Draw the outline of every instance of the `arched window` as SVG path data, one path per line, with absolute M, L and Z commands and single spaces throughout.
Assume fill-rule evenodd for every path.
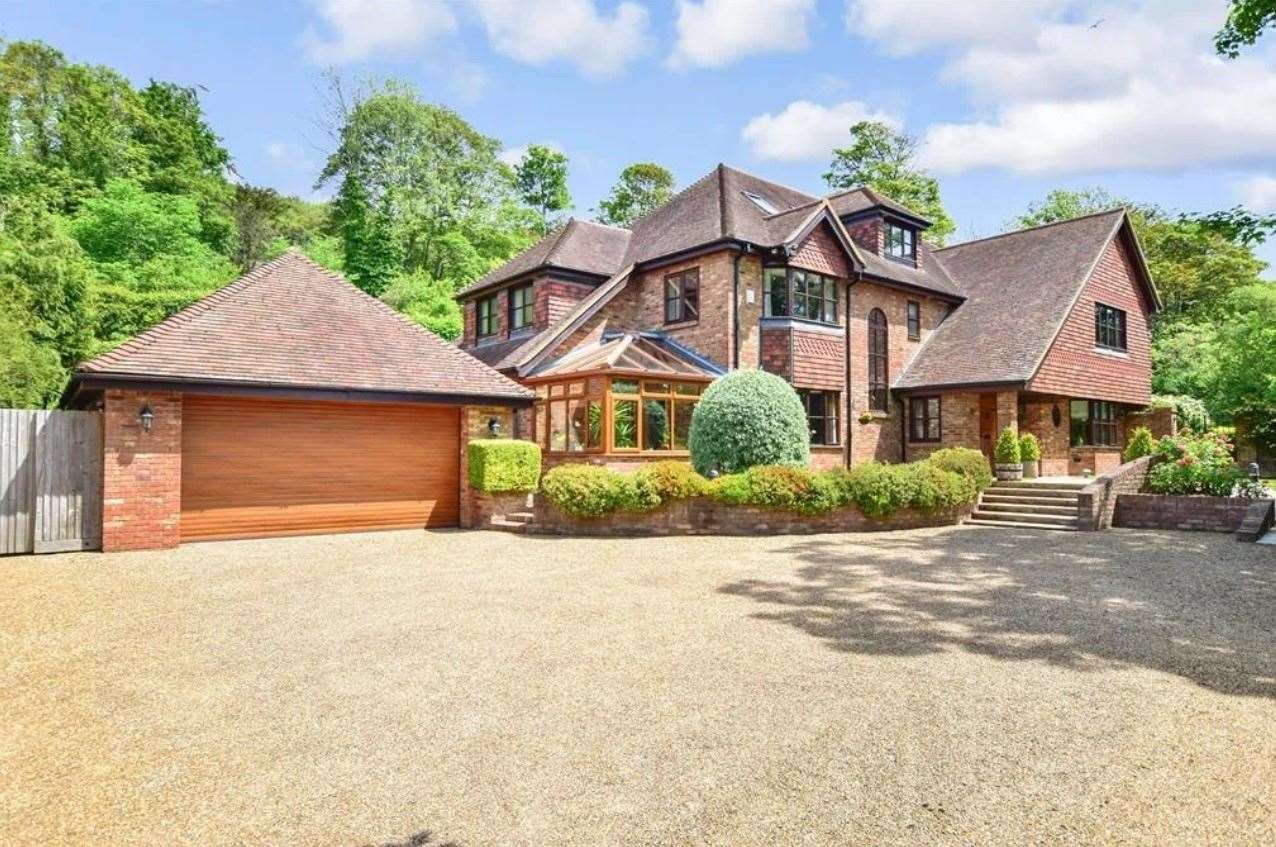
M 887 412 L 888 360 L 888 334 L 886 317 L 881 310 L 875 308 L 868 315 L 868 369 L 869 409 L 876 411 Z

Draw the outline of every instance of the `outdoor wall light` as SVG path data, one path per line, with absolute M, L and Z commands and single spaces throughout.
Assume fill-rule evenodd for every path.
M 1052 420 L 1053 424 L 1056 428 L 1060 426 L 1062 418 L 1059 406 L 1055 404 L 1052 409 Z
M 499 437 L 501 430 L 501 423 L 499 419 L 494 417 L 488 419 L 488 429 L 490 434 L 494 437 Z
M 138 417 L 141 427 L 144 432 L 149 432 L 151 431 L 154 418 L 154 414 L 149 405 L 144 405 L 138 413 Z

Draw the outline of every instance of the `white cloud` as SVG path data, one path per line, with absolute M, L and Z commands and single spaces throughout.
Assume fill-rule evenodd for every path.
M 410 51 L 434 36 L 453 32 L 456 27 L 456 19 L 449 5 L 435 0 L 315 0 L 316 9 L 325 24 L 326 36 L 312 26 L 303 33 L 302 43 L 311 59 L 317 62 L 339 64 L 367 58 L 378 53 Z
M 895 128 L 899 127 L 899 121 L 886 113 L 870 111 L 861 101 L 849 101 L 830 106 L 799 100 L 791 103 L 782 111 L 777 114 L 766 113 L 752 118 L 742 130 L 742 136 L 757 158 L 784 161 L 827 160 L 833 148 L 850 142 L 849 130 L 852 125 L 863 120 L 882 121 Z
M 673 68 L 725 66 L 739 58 L 765 52 L 799 52 L 808 46 L 807 26 L 815 0 L 704 0 L 698 3 L 687 0 L 679 0 L 676 27 L 678 40 L 667 64 Z
M 928 0 L 846 0 L 845 26 L 851 34 L 880 42 L 885 50 L 894 55 L 908 55 L 937 46 L 984 44 L 1020 44 L 1032 31 L 1034 22 L 1056 15 L 1066 4 L 1067 0 Z
M 497 158 L 502 162 L 512 167 L 517 166 L 526 154 L 529 147 L 528 143 L 519 146 L 507 148 L 503 150 L 499 153 Z
M 931 125 L 923 136 L 922 163 L 939 172 L 954 173 L 980 168 L 998 168 L 1026 174 L 1066 174 L 1121 170 L 1166 170 L 1251 163 L 1276 156 L 1276 64 L 1260 50 L 1234 61 L 1223 61 L 1213 53 L 1212 36 L 1219 23 L 1216 7 L 1191 0 L 1040 0 L 991 6 L 972 14 L 965 4 L 934 3 L 935 19 L 914 3 L 861 0 L 848 4 L 848 24 L 895 54 L 942 48 L 947 58 L 940 79 L 963 88 L 980 111 L 977 118 Z
M 300 145 L 294 143 L 281 141 L 273 141 L 265 144 L 265 152 L 272 163 L 279 167 L 295 171 L 308 172 L 317 170 L 317 164 L 314 158 Z
M 606 76 L 616 73 L 647 48 L 648 10 L 633 2 L 621 2 L 610 17 L 601 14 L 592 0 L 473 0 L 474 9 L 485 27 L 494 50 L 518 61 L 536 66 L 560 59 L 574 64 L 583 72 L 592 76 Z
M 1276 177 L 1265 175 L 1259 175 L 1245 181 L 1240 187 L 1242 200 L 1245 207 L 1254 212 L 1262 214 L 1276 213 Z

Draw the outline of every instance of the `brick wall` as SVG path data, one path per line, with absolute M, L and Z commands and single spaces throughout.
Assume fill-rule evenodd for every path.
M 1067 475 L 1069 471 L 1069 400 L 1063 397 L 1031 398 L 1020 405 L 1019 428 L 1021 432 L 1030 432 L 1036 436 L 1041 446 L 1041 474 L 1046 475 Z M 1059 424 L 1054 424 L 1054 412 L 1057 407 L 1059 414 Z
M 881 217 L 874 215 L 853 222 L 845 225 L 848 235 L 859 246 L 870 252 L 881 255 L 883 246 L 884 234 L 884 227 Z
M 980 450 L 979 405 L 979 394 L 971 392 L 941 393 L 941 443 L 916 443 L 910 442 L 907 446 L 907 461 L 921 460 L 939 448 L 958 447 Z
M 1082 475 L 1088 471 L 1096 475 L 1100 475 L 1119 467 L 1121 463 L 1121 447 L 1105 447 L 1083 446 L 1069 448 L 1069 458 L 1068 473 L 1075 476 Z
M 1117 496 L 1113 525 L 1119 527 L 1234 532 L 1240 527 L 1254 501 L 1249 499 L 1199 496 L 1174 496 L 1124 493 Z
M 802 268 L 826 275 L 844 279 L 850 276 L 850 267 L 844 250 L 832 231 L 828 223 L 822 223 L 813 230 L 789 259 L 789 264 L 795 267 Z
M 489 422 L 493 417 L 500 421 L 501 435 L 506 436 L 512 435 L 514 414 L 511 409 L 497 406 L 466 406 L 461 408 L 460 457 L 459 527 L 470 528 L 477 525 L 475 515 L 475 501 L 476 493 L 470 488 L 468 472 L 468 446 L 470 441 L 491 438 Z
M 542 331 L 562 319 L 583 299 L 594 290 L 594 286 L 582 283 L 569 282 L 542 276 L 534 282 L 535 303 L 534 308 L 534 327 L 537 332 Z
M 1119 236 L 1104 253 L 1029 386 L 1033 392 L 1100 399 L 1146 407 L 1150 399 L 1151 362 L 1150 357 L 1149 305 L 1139 291 L 1136 274 L 1129 250 Z M 1127 311 L 1127 354 L 1100 352 L 1095 349 L 1095 302 L 1100 302 Z
M 108 390 L 105 397 L 102 543 L 104 551 L 172 548 L 180 543 L 182 395 L 175 392 L 143 392 Z M 137 415 L 143 406 L 149 406 L 154 415 L 151 432 L 143 432 Z
M 1143 411 L 1128 412 L 1124 417 L 1124 423 L 1126 431 L 1131 431 L 1140 426 L 1148 428 L 1154 438 L 1158 439 L 1167 435 L 1172 436 L 1177 435 L 1178 429 L 1176 416 L 1172 408 L 1163 408 Z
M 661 329 L 675 339 L 720 364 L 729 366 L 732 360 L 732 338 L 733 251 L 721 251 L 642 273 L 629 283 L 636 296 L 636 319 L 639 329 Z M 664 280 L 668 276 L 692 268 L 699 268 L 699 315 L 698 320 L 664 324 Z
M 762 369 L 787 379 L 791 379 L 792 372 L 791 361 L 791 331 L 787 326 L 766 327 L 761 330 L 761 345 L 760 364 Z
M 1082 530 L 1093 530 L 1106 529 L 1112 527 L 1118 496 L 1137 493 L 1143 487 L 1151 462 L 1151 457 L 1144 457 L 1111 469 L 1102 474 L 1078 493 L 1078 527 Z

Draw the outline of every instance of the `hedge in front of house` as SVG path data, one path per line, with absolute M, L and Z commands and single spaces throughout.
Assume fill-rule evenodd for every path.
M 699 473 L 708 475 L 713 470 L 726 474 L 739 473 L 757 465 L 807 465 L 810 457 L 810 437 L 805 409 L 795 390 L 784 379 L 761 370 L 747 369 L 732 372 L 715 380 L 703 393 L 693 412 L 688 443 L 692 464 Z
M 977 491 L 982 491 L 992 485 L 995 479 L 986 456 L 979 449 L 959 448 L 942 448 L 931 453 L 926 461 L 939 468 L 956 472 L 969 478 L 973 483 Z
M 474 490 L 485 493 L 531 492 L 536 490 L 541 473 L 541 452 L 539 446 L 529 441 L 509 439 L 484 439 L 471 441 L 468 446 L 468 473 L 470 485 Z
M 590 465 L 563 465 L 548 472 L 541 487 L 548 500 L 564 512 L 577 517 L 600 517 L 615 511 L 650 511 L 665 502 L 704 496 L 725 504 L 791 511 L 806 515 L 821 515 L 845 506 L 855 506 L 868 517 L 881 518 L 908 507 L 926 513 L 972 504 L 980 491 L 973 475 L 948 469 L 930 460 L 894 465 L 867 463 L 854 468 L 819 472 L 787 465 L 756 466 L 709 482 L 685 464 L 676 462 L 659 462 L 627 475 Z M 985 459 L 983 473 L 991 478 Z

